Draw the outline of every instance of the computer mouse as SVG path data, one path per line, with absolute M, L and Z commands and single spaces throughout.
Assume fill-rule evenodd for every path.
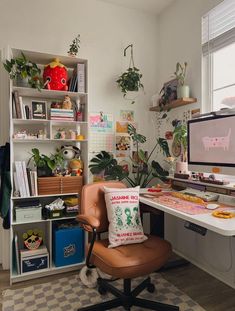
M 210 203 L 206 205 L 206 208 L 212 210 L 213 210 L 219 207 L 219 204 L 211 203 Z

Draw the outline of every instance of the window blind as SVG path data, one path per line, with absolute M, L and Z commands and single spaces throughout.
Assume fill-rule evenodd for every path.
M 235 42 L 235 0 L 224 0 L 224 1 L 211 10 L 205 15 L 203 16 L 202 21 L 202 49 L 204 55 L 208 53 L 215 51 L 231 43 Z

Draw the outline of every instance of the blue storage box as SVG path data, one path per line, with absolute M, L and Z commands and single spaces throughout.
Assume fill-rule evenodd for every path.
M 79 227 L 69 227 L 67 228 L 55 228 L 54 232 L 53 257 L 54 263 L 56 267 L 64 266 L 79 263 L 84 260 L 84 230 Z

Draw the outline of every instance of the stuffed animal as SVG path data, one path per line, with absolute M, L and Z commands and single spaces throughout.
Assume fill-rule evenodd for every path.
M 69 166 L 71 170 L 71 176 L 81 176 L 83 171 L 83 164 L 81 160 L 76 158 L 71 160 L 70 161 Z
M 67 95 L 66 95 L 63 102 L 62 107 L 62 109 L 67 109 L 71 110 L 72 108 L 72 103 L 69 96 Z
M 56 59 L 44 67 L 43 78 L 45 87 L 50 90 L 62 90 L 67 91 L 68 89 L 67 83 L 68 77 L 67 71 L 66 67 L 62 64 L 60 62 L 58 58 L 56 58 Z
M 62 145 L 60 151 L 64 159 L 64 162 L 65 174 L 68 175 L 71 173 L 70 162 L 71 160 L 75 159 L 79 159 L 81 154 L 81 152 L 79 148 L 75 146 L 69 145 L 64 145 L 63 147 Z

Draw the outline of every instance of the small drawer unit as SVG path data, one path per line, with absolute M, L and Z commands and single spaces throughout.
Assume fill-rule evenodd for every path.
M 82 262 L 84 259 L 84 230 L 76 225 L 71 226 L 69 225 L 66 227 L 55 226 L 53 230 L 53 260 L 56 267 L 70 265 Z
M 39 195 L 60 194 L 72 193 L 76 193 L 80 194 L 83 184 L 83 176 L 69 176 L 67 177 L 42 177 L 38 178 L 38 191 Z

